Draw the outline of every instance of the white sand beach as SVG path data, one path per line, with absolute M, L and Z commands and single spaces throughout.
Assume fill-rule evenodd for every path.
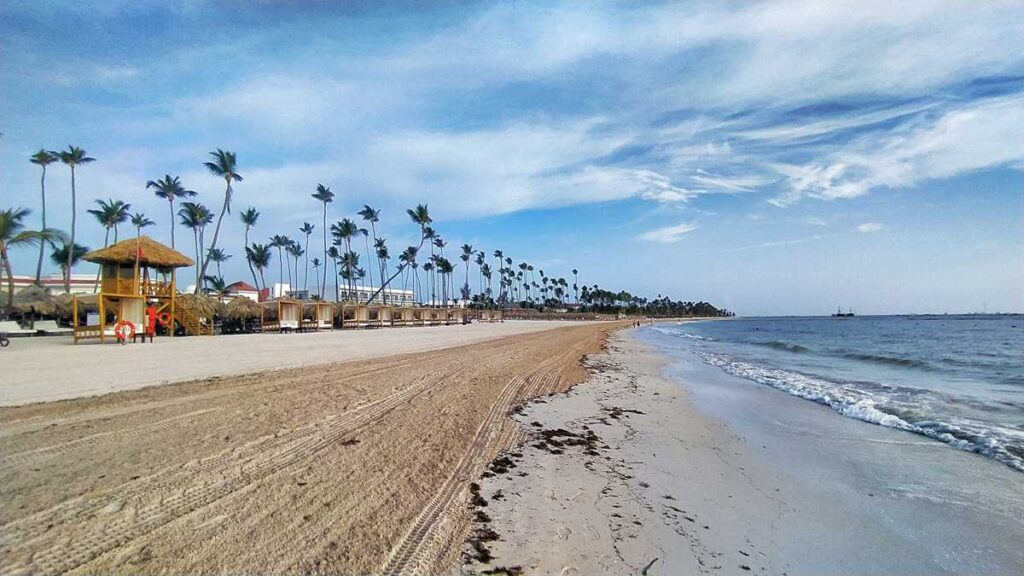
M 524 446 L 498 459 L 479 484 L 474 535 L 464 549 L 463 572 L 546 574 L 1015 574 L 1024 566 L 1019 537 L 1024 533 L 1023 477 L 1005 465 L 915 435 L 836 416 L 824 407 L 743 380 L 715 381 L 728 376 L 696 363 L 673 369 L 687 386 L 665 377 L 671 364 L 628 330 L 613 334 L 606 354 L 591 356 L 587 363 L 593 371 L 589 379 L 565 394 L 533 401 L 516 418 L 532 431 Z M 913 465 L 924 455 L 926 469 Z M 717 408 L 738 413 L 728 417 Z
M 390 355 L 421 352 L 474 343 L 500 337 L 541 331 L 572 324 L 558 321 L 507 321 L 502 323 L 475 323 L 470 325 L 284 334 L 258 334 L 209 337 L 157 338 L 154 344 L 119 345 L 92 343 L 72 344 L 70 337 L 17 338 L 0 353 L 0 407 L 89 396 L 195 379 L 244 374 L 269 370 L 382 357 Z

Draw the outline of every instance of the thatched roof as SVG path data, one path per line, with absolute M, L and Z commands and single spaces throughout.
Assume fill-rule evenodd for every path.
M 270 306 L 276 308 L 278 303 L 290 304 L 302 306 L 303 302 L 299 300 L 286 297 L 279 298 L 263 301 L 262 305 L 266 306 Z
M 176 297 L 176 306 L 189 309 L 189 310 L 202 316 L 211 317 L 219 312 L 220 304 L 219 300 L 204 295 L 190 294 L 183 294 Z
M 133 238 L 116 243 L 106 248 L 89 252 L 82 258 L 86 261 L 103 264 L 111 264 L 134 265 L 138 254 L 140 251 L 139 262 L 142 266 L 158 268 L 175 268 L 192 266 L 195 262 L 185 255 L 146 236 L 137 239 Z
M 56 296 L 52 295 L 47 288 L 35 285 L 32 285 L 15 292 L 13 300 L 13 310 L 23 313 L 28 313 L 34 310 L 37 314 L 46 315 L 50 315 L 62 310 L 62 305 Z
M 232 319 L 238 319 L 257 318 L 261 317 L 262 308 L 260 304 L 249 298 L 239 296 L 234 298 L 226 304 L 225 317 Z

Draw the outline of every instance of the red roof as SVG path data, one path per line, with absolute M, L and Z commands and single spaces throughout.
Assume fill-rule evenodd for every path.
M 256 288 L 250 285 L 243 281 L 239 281 L 226 286 L 227 291 L 240 292 L 259 292 Z

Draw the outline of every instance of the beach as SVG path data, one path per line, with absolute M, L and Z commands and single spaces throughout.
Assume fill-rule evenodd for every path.
M 1004 464 L 908 433 L 838 416 L 822 406 L 725 373 L 693 357 L 671 355 L 651 343 L 652 328 L 626 328 L 628 323 L 520 323 L 486 326 L 444 327 L 324 335 L 334 339 L 365 338 L 362 358 L 301 364 L 304 335 L 189 338 L 162 345 L 41 347 L 66 367 L 65 351 L 86 349 L 110 358 L 189 345 L 225 363 L 243 347 L 300 364 L 271 370 L 232 366 L 236 373 L 57 401 L 0 408 L 0 574 L 194 573 L 524 574 L 1014 574 L 1024 564 L 1018 544 L 1024 531 L 1021 475 Z M 395 334 L 404 354 L 375 347 Z
M 194 379 L 244 374 L 268 370 L 374 358 L 397 354 L 421 352 L 482 341 L 493 338 L 540 331 L 570 324 L 556 321 L 507 321 L 500 323 L 479 323 L 463 326 L 429 326 L 395 330 L 354 330 L 298 333 L 282 335 L 266 334 L 233 335 L 226 338 L 157 338 L 154 344 L 141 344 L 124 347 L 85 342 L 72 346 L 70 337 L 18 338 L 2 352 L 4 377 L 0 382 L 0 407 L 88 396 Z
M 605 353 L 587 358 L 592 377 L 568 393 L 530 403 L 517 417 L 532 433 L 524 446 L 507 454 L 498 471 L 480 481 L 474 542 L 465 547 L 465 561 L 458 571 L 472 573 L 497 569 L 529 574 L 958 574 L 1018 574 L 1024 565 L 1024 554 L 1019 545 L 1024 532 L 1024 476 L 999 462 L 912 434 L 841 417 L 824 407 L 727 374 L 691 356 L 671 357 L 654 346 L 642 329 L 621 331 L 613 335 Z
M 581 357 L 598 351 L 611 324 L 589 323 L 562 327 L 534 322 L 533 332 L 422 353 L 391 355 L 381 359 L 317 365 L 163 385 L 99 396 L 0 409 L 0 574 L 109 573 L 434 573 L 455 564 L 469 520 L 468 487 L 498 452 L 517 443 L 523 432 L 507 413 L 524 399 L 563 390 L 584 379 Z M 210 347 L 233 346 L 243 338 L 189 339 Z M 425 330 L 391 331 L 406 339 L 433 339 Z M 138 345 L 123 349 L 114 345 L 94 352 L 127 352 L 144 348 Z M 302 337 L 263 336 L 274 343 Z

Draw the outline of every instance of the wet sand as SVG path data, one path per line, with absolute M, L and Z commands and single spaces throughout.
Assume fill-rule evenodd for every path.
M 566 390 L 586 377 L 580 359 L 599 350 L 612 324 L 584 323 L 424 352 L 163 385 L 93 397 L 0 409 L 0 574 L 237 573 L 309 574 L 370 573 L 436 574 L 456 565 L 470 524 L 470 485 L 498 453 L 522 441 L 525 431 L 508 415 L 524 399 Z M 102 348 L 104 354 L 138 354 L 148 349 L 140 346 Z M 255 337 L 276 343 L 307 340 L 307 335 Z M 418 329 L 388 331 L 408 338 Z M 207 341 L 242 342 L 228 337 Z
M 810 574 L 1020 574 L 1024 565 L 1024 553 L 1019 544 L 1024 536 L 1024 476 L 998 462 L 911 434 L 842 417 L 823 407 L 729 375 L 698 360 L 667 357 L 629 330 L 613 334 L 605 354 L 588 357 L 591 377 L 568 393 L 530 402 L 516 417 L 531 432 L 525 445 L 503 454 L 478 483 L 473 531 L 457 572 L 548 574 Z

